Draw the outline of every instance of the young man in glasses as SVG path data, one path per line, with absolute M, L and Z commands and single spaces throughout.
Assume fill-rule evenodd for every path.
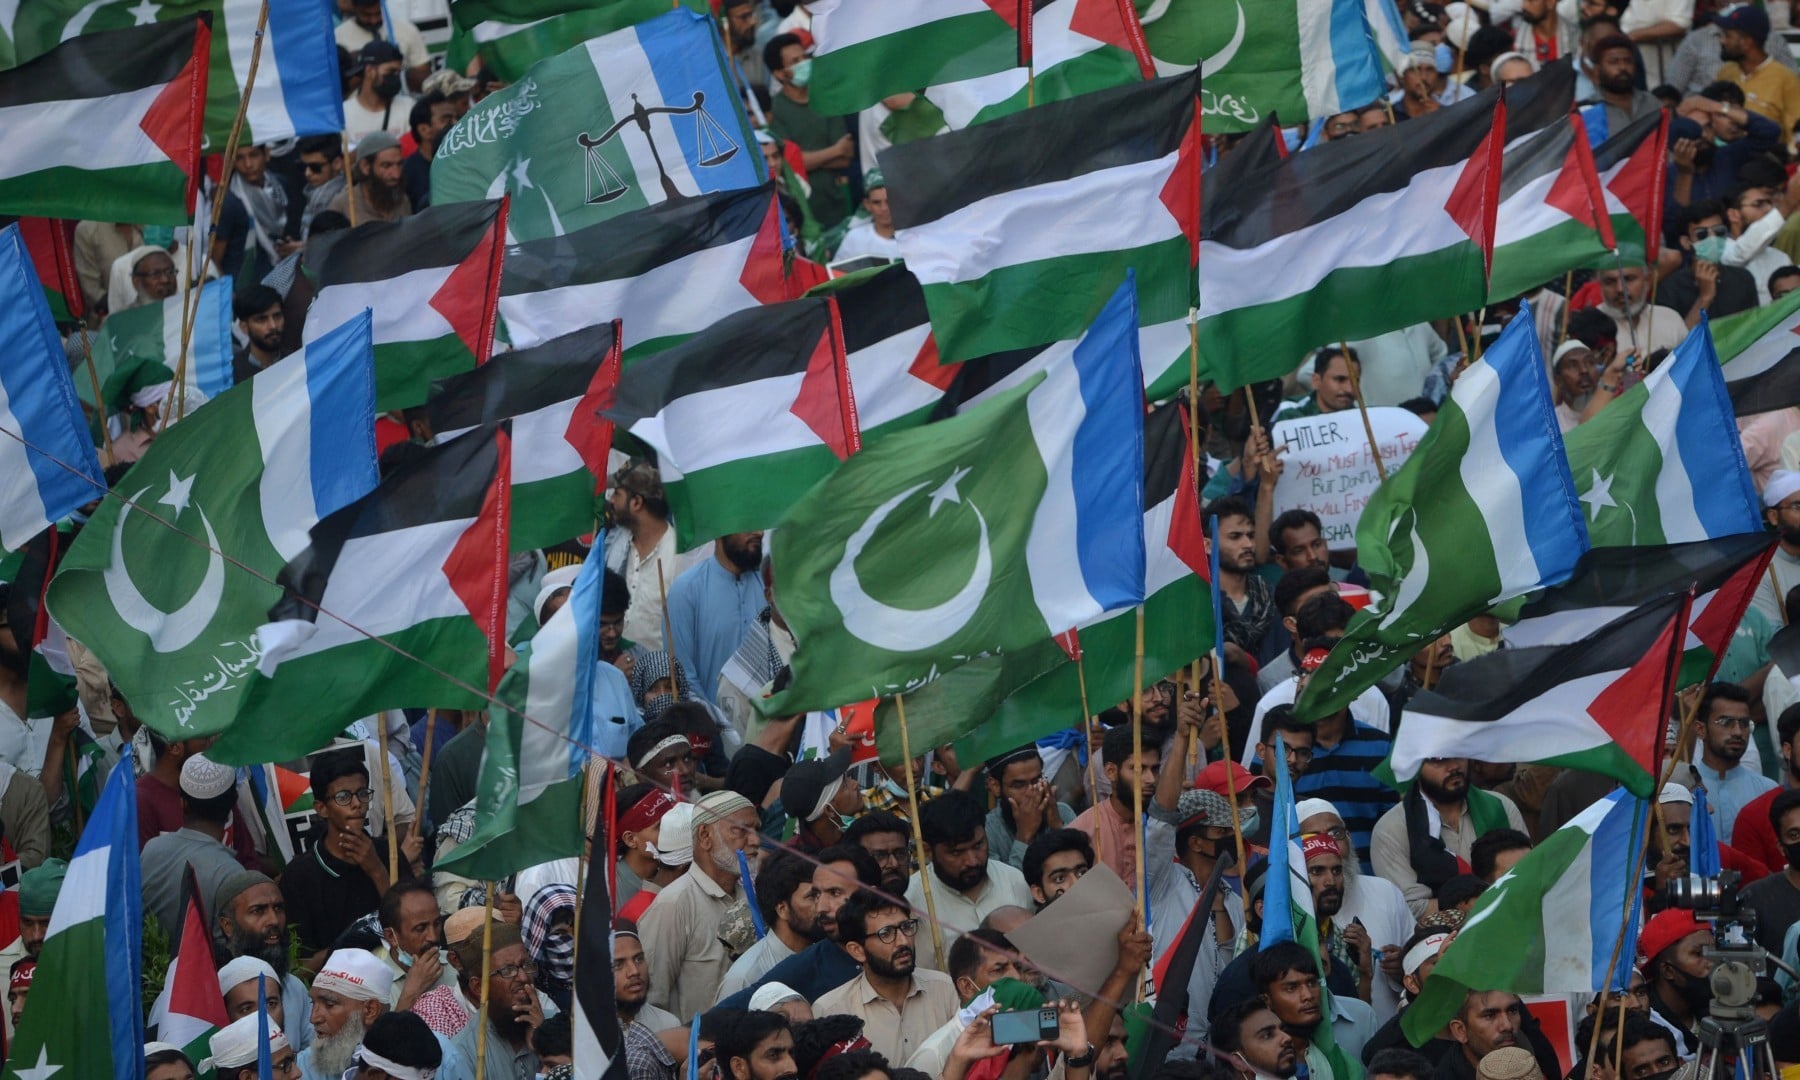
M 906 1061 L 941 1026 L 957 1013 L 960 1006 L 952 979 L 941 971 L 917 968 L 917 941 L 925 929 L 908 906 L 864 889 L 853 895 L 837 913 L 838 941 L 862 969 L 857 977 L 813 1001 L 814 1015 L 849 1014 L 864 1019 L 863 1036 L 869 1040 L 872 1049 L 893 1061 Z
M 344 165 L 341 138 L 335 134 L 306 137 L 298 142 L 298 149 L 304 184 L 302 194 L 304 205 L 300 221 L 301 237 L 308 235 L 314 217 L 328 206 L 345 188 Z
M 1696 744 L 1701 750 L 1694 763 L 1708 796 L 1708 811 L 1712 816 L 1718 841 L 1730 845 L 1734 826 L 1742 806 L 1778 785 L 1744 763 L 1753 728 L 1749 692 L 1738 684 L 1716 681 L 1708 684 L 1696 712 Z

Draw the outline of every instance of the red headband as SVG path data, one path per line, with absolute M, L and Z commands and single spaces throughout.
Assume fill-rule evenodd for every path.
M 671 810 L 677 805 L 677 800 L 667 792 L 658 790 L 635 803 L 620 819 L 618 828 L 620 833 L 641 831 L 657 823 Z
M 28 958 L 21 961 L 13 967 L 10 978 L 9 990 L 29 989 L 32 985 L 35 968 L 35 959 Z
M 805 1080 L 812 1080 L 826 1061 L 840 1054 L 858 1050 L 870 1049 L 873 1045 L 865 1038 L 859 1034 L 850 1038 L 834 1044 L 825 1049 L 818 1061 L 808 1072 Z
M 1317 856 L 1328 855 L 1342 857 L 1342 850 L 1336 839 L 1328 833 L 1307 833 L 1302 836 L 1304 859 L 1309 860 Z
M 1325 661 L 1329 654 L 1329 650 L 1321 648 L 1315 648 L 1306 652 L 1301 659 L 1300 668 L 1302 672 L 1310 673 L 1316 671 Z

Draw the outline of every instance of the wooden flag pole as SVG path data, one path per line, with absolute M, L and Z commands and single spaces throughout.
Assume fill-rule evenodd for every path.
M 667 589 L 662 562 L 659 556 L 657 562 L 658 584 L 662 607 L 661 618 L 663 627 L 665 651 L 668 657 L 673 696 L 678 703 L 681 699 L 681 679 L 679 673 L 679 661 L 675 652 L 672 631 L 672 626 L 668 610 Z
M 1606 978 L 1610 985 L 1613 972 L 1617 967 L 1631 923 L 1630 918 L 1622 918 L 1620 928 L 1615 940 L 1608 965 Z M 1626 884 L 1627 890 L 1640 888 L 1647 849 L 1648 834 L 1647 830 L 1651 823 L 1647 820 L 1644 840 L 1640 843 L 1634 867 Z M 1597 1014 L 1596 1021 L 1589 1045 L 1586 1060 L 1591 1064 L 1597 1052 L 1601 1023 Z
M 1572 308 L 1573 280 L 1573 270 L 1566 271 L 1565 278 L 1564 302 L 1561 317 L 1561 326 L 1557 342 L 1559 346 L 1568 339 L 1568 329 Z
M 911 828 L 921 864 L 920 881 L 926 903 L 934 947 L 941 964 L 944 953 L 941 928 L 938 921 L 931 879 L 930 853 L 926 848 L 923 840 L 913 756 L 910 747 L 910 739 L 905 714 L 903 694 L 897 694 L 894 698 L 901 736 Z
M 340 149 L 344 168 L 346 200 L 349 221 L 352 228 L 358 227 L 357 219 L 354 164 L 349 145 L 348 132 L 346 131 L 340 135 Z
M 1230 810 L 1237 862 L 1240 876 L 1246 864 L 1246 846 L 1242 828 L 1238 792 L 1238 782 L 1231 771 L 1234 760 L 1230 738 L 1229 727 L 1219 703 L 1218 690 L 1220 679 L 1215 658 L 1212 680 L 1214 708 L 1220 717 L 1221 733 L 1221 746 L 1225 768 L 1227 800 Z
M 1201 452 L 1198 421 L 1199 399 L 1197 325 L 1196 313 L 1191 311 L 1189 320 L 1190 338 L 1190 353 L 1188 395 L 1189 443 L 1196 489 L 1201 487 Z M 1199 761 L 1199 739 L 1189 739 L 1186 765 L 1190 777 Z M 1192 663 L 1190 684 L 1196 694 L 1201 684 L 1200 658 L 1196 657 Z M 1256 410 L 1247 385 L 1245 392 L 1253 414 Z M 1196 490 L 1196 506 L 1200 504 L 1200 491 Z M 1178 703 L 1172 703 L 1172 707 L 1178 707 Z M 1203 611 L 1196 616 L 1203 617 Z
M 484 914 L 482 955 L 478 1007 L 476 1021 L 478 1025 L 475 1070 L 475 1080 L 484 1080 L 485 1054 L 488 1032 L 491 958 L 494 896 L 499 883 L 492 880 L 484 882 L 486 895 Z
M 1350 378 L 1354 397 L 1367 437 L 1372 458 L 1380 480 L 1385 481 L 1387 476 L 1378 443 L 1360 386 L 1359 364 L 1351 360 L 1347 343 L 1339 342 Z
M 428 710 L 426 720 L 426 732 L 423 745 L 419 789 L 419 798 L 416 810 L 419 820 L 424 821 L 427 816 L 427 804 L 428 786 L 433 755 L 435 727 L 438 709 L 434 707 Z
M 93 357 L 89 332 L 85 318 L 78 320 L 85 364 L 94 392 L 96 412 L 98 416 L 107 458 L 106 464 L 113 464 L 116 457 L 113 441 L 107 421 L 106 408 L 99 379 Z
M 398 825 L 394 815 L 393 776 L 386 745 L 385 714 L 376 713 L 377 723 L 381 725 L 376 746 L 383 789 L 382 796 L 389 861 L 389 887 L 397 884 L 399 877 Z

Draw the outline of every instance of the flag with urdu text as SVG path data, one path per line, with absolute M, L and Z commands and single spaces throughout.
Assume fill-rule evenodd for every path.
M 154 225 L 188 225 L 199 186 L 203 104 L 207 83 L 210 32 L 205 21 L 196 18 L 80 36 L 66 41 L 21 66 L 0 73 L 0 128 L 9 136 L 0 146 L 0 213 Z
M 386 709 L 420 705 L 467 709 L 481 705 L 500 677 L 506 647 L 507 541 L 510 440 L 503 420 L 423 451 L 387 474 L 371 493 L 323 518 L 311 529 L 310 543 L 276 575 L 283 592 L 256 633 L 259 678 L 251 685 L 243 719 L 219 736 L 208 755 L 230 764 L 292 759 L 315 750 L 356 719 Z
M 667 199 L 758 186 L 769 178 L 723 55 L 718 26 L 707 16 L 680 9 L 584 42 L 536 64 L 508 87 L 481 100 L 445 134 L 431 165 L 432 205 L 514 196 L 509 225 L 513 239 L 523 241 L 572 232 Z
M 297 136 L 338 133 L 344 129 L 342 85 L 331 9 L 322 4 L 269 2 L 266 25 L 259 31 L 258 23 L 265 6 L 258 0 L 158 0 L 152 6 L 137 0 L 32 0 L 19 6 L 14 25 L 19 58 L 26 61 L 80 35 L 145 25 L 146 18 L 165 23 L 198 16 L 210 19 L 211 35 L 205 103 L 205 145 L 212 154 L 223 154 L 242 98 L 247 102 L 240 145 L 264 144 Z M 244 94 L 258 33 L 263 36 L 252 93 Z
M 352 229 L 328 233 L 310 240 L 301 258 L 318 291 L 306 314 L 303 339 L 309 343 L 366 308 L 373 311 L 376 407 L 383 411 L 423 404 L 434 379 L 473 368 L 486 361 L 491 350 L 506 237 L 506 200 L 435 205 L 394 222 L 371 222 Z
M 1301 717 L 1318 718 L 1344 707 L 1421 647 L 1498 603 L 1567 579 L 1589 542 L 1550 398 L 1547 371 L 1527 304 L 1482 357 L 1463 371 L 1413 455 L 1381 484 L 1365 506 L 1357 526 L 1357 550 L 1378 598 L 1355 616 L 1343 638 L 1301 692 L 1295 706 Z
M 952 361 L 1080 337 L 1111 297 L 1126 270 L 1135 272 L 1143 383 L 1152 399 L 1165 397 L 1187 381 L 1189 344 L 1187 319 L 1194 302 L 1200 183 L 1197 74 L 1121 86 L 1043 105 L 967 129 L 881 151 L 901 255 L 923 287 L 941 359 Z
M 1278 115 L 1284 125 L 1302 124 L 1380 102 L 1387 93 L 1382 61 L 1361 0 L 1275 0 L 1248 4 L 1236 0 L 1139 0 L 1143 32 L 1161 75 L 1203 66 L 1206 85 L 1203 130 L 1212 135 L 1247 131 L 1267 116 Z
M 794 656 L 792 685 L 756 704 L 770 716 L 820 709 L 916 689 L 979 655 L 1033 646 L 1103 613 L 1141 603 L 1144 594 L 1143 405 L 1129 342 L 1136 329 L 1128 276 L 1071 358 L 958 417 L 885 436 L 843 462 L 790 508 L 775 531 L 773 559 L 786 569 L 778 580 L 778 603 L 789 627 L 808 647 Z
M 1724 367 L 1724 377 L 1735 415 L 1746 416 L 1800 405 L 1800 289 L 1768 305 L 1719 319 L 1712 323 L 1714 347 Z
M 1587 529 L 1593 546 L 1632 546 L 1696 541 L 1761 530 L 1762 505 L 1744 454 L 1723 375 L 1704 314 L 1698 327 L 1639 383 L 1564 437 L 1575 487 L 1587 513 Z
M 499 880 L 532 865 L 582 854 L 584 768 L 597 739 L 592 712 L 595 666 L 599 661 L 600 602 L 605 566 L 601 557 L 583 561 L 567 601 L 519 652 L 518 660 L 501 679 L 490 712 L 478 783 L 476 830 L 439 864 L 445 871 L 474 879 Z
M 450 5 L 452 38 L 446 57 L 447 65 L 462 71 L 475 54 L 504 82 L 517 81 L 531 65 L 595 38 L 654 18 L 671 10 L 670 0 L 455 0 Z M 681 6 L 700 13 L 708 13 L 706 0 L 678 0 Z
M 141 720 L 170 739 L 200 737 L 229 728 L 245 707 L 260 655 L 255 632 L 282 591 L 270 582 L 286 561 L 301 552 L 316 521 L 373 489 L 377 480 L 369 317 L 365 312 L 163 431 L 115 488 L 122 499 L 105 499 L 66 555 L 48 591 L 48 606 L 59 624 L 97 656 Z M 225 553 L 254 572 L 248 573 L 225 560 Z
M 135 780 L 129 761 L 114 767 L 70 859 L 38 958 L 39 966 L 21 1019 L 12 1037 L 4 1073 L 5 1080 L 43 1080 L 54 1075 L 69 1080 L 115 1080 L 141 1075 L 145 1037 L 142 995 L 142 913 Z
M 1605 988 L 1622 989 L 1635 962 L 1634 949 L 1614 951 L 1616 940 L 1637 941 L 1643 891 L 1632 873 L 1646 835 L 1647 803 L 1619 788 L 1586 809 L 1535 847 L 1478 898 L 1453 939 L 1443 951 L 1416 1000 L 1401 1016 L 1401 1027 L 1409 1042 L 1418 1047 L 1437 1035 L 1462 1006 L 1470 990 L 1501 990 L 1523 995 L 1576 993 L 1593 994 Z

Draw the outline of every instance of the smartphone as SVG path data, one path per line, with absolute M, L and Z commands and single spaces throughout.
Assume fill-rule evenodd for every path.
M 992 1041 L 997 1044 L 1034 1044 L 1041 1041 L 1050 1041 L 1056 1038 L 1059 1030 L 1057 1009 L 1052 1006 L 1038 1009 L 996 1013 L 992 1018 Z

